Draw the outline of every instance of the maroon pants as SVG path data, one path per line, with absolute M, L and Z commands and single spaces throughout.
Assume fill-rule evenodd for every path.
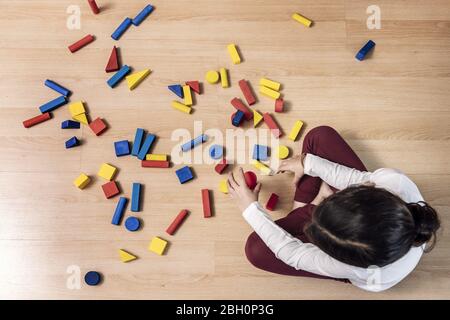
M 365 166 L 348 144 L 344 140 L 333 128 L 325 126 L 321 126 L 310 130 L 304 139 L 302 152 L 313 154 L 348 167 L 355 168 L 362 171 L 366 171 Z M 317 177 L 305 176 L 299 181 L 295 195 L 295 200 L 307 204 L 303 207 L 298 208 L 289 213 L 286 217 L 278 220 L 275 223 L 292 235 L 304 242 L 309 242 L 303 232 L 304 227 L 311 219 L 313 213 L 314 205 L 310 204 L 314 199 L 318 193 L 322 180 Z M 297 270 L 278 259 L 254 231 L 248 238 L 246 243 L 245 252 L 248 259 L 254 266 L 260 269 L 279 274 L 295 276 L 299 276 L 321 278 L 329 278 L 301 270 Z

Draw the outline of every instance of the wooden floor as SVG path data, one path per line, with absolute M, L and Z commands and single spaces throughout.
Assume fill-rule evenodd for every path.
M 450 298 L 450 215 L 450 40 L 450 1 L 394 0 L 308 0 L 302 1 L 238 0 L 154 0 L 155 12 L 139 28 L 131 27 L 119 42 L 114 42 L 109 35 L 126 16 L 133 17 L 148 1 L 97 0 L 106 7 L 100 15 L 94 16 L 83 0 L 0 0 L 0 107 L 2 124 L 0 128 L 0 298 L 117 299 L 121 298 L 178 299 L 343 299 Z M 188 185 L 179 185 L 172 171 L 146 170 L 132 157 L 115 158 L 113 141 L 133 138 L 135 128 L 142 127 L 159 136 L 155 152 L 169 154 L 175 143 L 169 139 L 176 128 L 192 129 L 194 120 L 202 120 L 205 128 L 231 128 L 229 99 L 241 94 L 236 82 L 245 77 L 256 87 L 258 79 L 264 76 L 280 81 L 289 107 L 289 111 L 276 117 L 287 132 L 296 119 L 304 119 L 308 130 L 320 124 L 332 125 L 347 139 L 371 170 L 381 167 L 395 167 L 404 170 L 418 185 L 427 201 L 438 209 L 444 226 L 436 249 L 424 257 L 415 271 L 396 287 L 383 293 L 371 294 L 339 282 L 278 276 L 257 270 L 246 261 L 243 251 L 245 240 L 251 231 L 232 202 L 216 190 L 220 177 L 208 165 L 194 166 L 198 178 Z M 38 114 L 37 107 L 56 96 L 42 84 L 47 78 L 59 81 L 74 92 L 71 101 L 86 100 L 91 117 L 103 116 L 111 127 L 102 137 L 95 137 L 87 127 L 78 132 L 61 131 L 59 124 L 70 116 L 67 107 L 56 110 L 53 120 L 27 130 L 23 128 L 22 121 Z M 132 233 L 109 223 L 118 198 L 105 200 L 100 187 L 102 180 L 94 176 L 102 162 L 108 162 L 120 168 L 117 178 L 125 196 L 130 196 L 131 182 L 145 183 L 144 211 L 138 214 L 146 224 L 140 232 Z M 229 68 L 232 84 L 230 89 L 205 84 L 205 94 L 197 98 L 196 113 L 190 116 L 171 110 L 170 103 L 174 96 L 167 90 L 167 85 L 193 79 L 203 80 L 206 70 Z M 124 83 L 114 90 L 107 88 L 104 68 L 113 44 L 118 45 L 124 62 L 136 70 L 150 68 L 154 72 L 134 91 L 130 93 Z M 283 190 L 280 209 L 274 215 L 279 218 L 288 213 L 293 194 L 287 176 L 261 178 L 264 185 L 261 197 L 265 202 L 270 192 Z M 97 269 L 106 277 L 102 286 L 68 290 L 66 269 L 72 265 L 79 266 L 82 273 Z M 214 189 L 216 216 L 210 220 L 202 218 L 200 188 Z M 163 231 L 181 208 L 191 209 L 191 216 L 175 237 L 167 236 Z M 366 7 L 372 4 L 381 6 L 382 30 L 368 30 L 366 26 Z M 171 242 L 167 255 L 160 257 L 146 250 L 149 239 L 157 234 Z M 67 7 L 74 4 L 81 7 L 82 30 L 66 29 Z M 353 56 L 369 38 L 378 43 L 373 56 L 365 62 L 357 62 Z M 66 47 L 88 33 L 95 34 L 96 41 L 75 54 L 70 54 Z M 232 65 L 225 46 L 231 42 L 238 43 L 245 60 L 241 65 Z M 94 177 L 93 183 L 84 191 L 77 190 L 71 182 L 82 171 Z M 306 28 L 289 18 L 293 12 L 300 12 L 316 22 L 312 28 Z M 138 255 L 140 259 L 128 264 L 119 262 L 117 251 L 121 247 Z M 75 133 L 83 139 L 82 146 L 66 151 L 63 142 Z M 261 111 L 273 111 L 272 101 L 262 97 L 256 107 Z M 290 145 L 286 138 L 281 141 L 299 150 L 299 142 Z

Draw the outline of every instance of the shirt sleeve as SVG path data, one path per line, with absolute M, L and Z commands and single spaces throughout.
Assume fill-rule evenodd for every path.
M 307 154 L 304 161 L 304 171 L 307 175 L 320 178 L 329 185 L 339 190 L 344 189 L 353 184 L 358 184 L 370 181 L 371 172 L 361 171 L 341 165 L 311 154 Z

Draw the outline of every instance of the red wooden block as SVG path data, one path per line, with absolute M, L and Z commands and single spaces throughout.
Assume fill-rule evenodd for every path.
M 94 41 L 95 39 L 92 35 L 88 35 L 68 47 L 71 52 L 73 53 L 79 50 L 90 43 Z
M 29 128 L 33 126 L 48 120 L 51 119 L 51 113 L 47 112 L 48 113 L 44 113 L 30 119 L 23 121 L 23 124 L 25 128 Z
M 181 225 L 184 221 L 188 214 L 188 211 L 186 210 L 182 210 L 176 217 L 166 230 L 166 231 L 169 235 L 173 235 Z
M 275 101 L 275 112 L 282 113 L 284 108 L 284 102 L 283 98 L 280 98 Z
M 246 100 L 249 105 L 252 105 L 256 103 L 256 99 L 250 86 L 248 82 L 244 79 L 242 79 L 238 83 L 244 96 Z
M 115 181 L 111 181 L 103 185 L 102 186 L 103 191 L 107 199 L 108 199 L 120 193 L 120 192 L 117 185 Z
M 187 85 L 195 92 L 198 94 L 201 94 L 200 84 L 199 81 L 187 81 L 186 84 Z
M 283 133 L 275 121 L 269 113 L 264 113 L 263 117 L 264 119 L 264 121 L 271 131 L 271 132 L 275 138 L 278 138 L 282 136 L 283 134 Z
M 244 173 L 244 175 L 245 181 L 248 187 L 252 190 L 254 190 L 257 184 L 257 177 L 255 173 L 251 171 L 248 171 Z
M 88 0 L 89 6 L 90 4 L 91 9 L 94 14 L 98 14 L 100 11 L 95 1 L 96 0 Z
M 101 118 L 96 118 L 95 120 L 90 123 L 89 122 L 89 126 L 94 133 L 98 136 L 104 132 L 107 128 L 106 124 L 104 122 Z
M 272 211 L 274 211 L 279 198 L 275 193 L 272 193 L 266 205 L 266 209 Z
M 114 46 L 111 53 L 107 66 L 106 66 L 105 70 L 107 73 L 112 72 L 118 71 L 120 69 L 119 65 L 118 54 L 116 46 Z
M 169 168 L 170 166 L 170 165 L 169 161 L 165 161 L 149 160 L 143 160 L 141 163 L 142 167 L 153 168 Z
M 222 159 L 221 162 L 220 162 L 215 166 L 215 170 L 218 174 L 222 174 L 222 173 L 226 168 L 228 165 L 227 161 L 225 160 L 227 159 Z
M 253 117 L 253 113 L 239 98 L 235 98 L 231 100 L 231 104 L 238 110 L 242 110 L 240 111 L 244 112 L 246 120 L 251 120 Z
M 204 218 L 208 218 L 212 216 L 210 200 L 210 193 L 208 189 L 203 189 L 201 190 L 202 196 L 203 208 Z

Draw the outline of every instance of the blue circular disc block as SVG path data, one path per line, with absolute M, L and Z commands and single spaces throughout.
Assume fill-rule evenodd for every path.
M 217 159 L 215 160 L 222 158 L 223 154 L 223 146 L 218 145 L 216 144 L 217 145 L 212 145 L 209 150 L 210 156 L 213 159 Z
M 99 272 L 94 271 L 91 271 L 87 272 L 84 279 L 86 284 L 90 285 L 91 286 L 95 286 L 99 284 L 101 280 L 101 276 Z
M 133 232 L 138 230 L 140 226 L 140 221 L 138 218 L 134 217 L 128 217 L 125 222 L 125 226 L 127 230 Z

